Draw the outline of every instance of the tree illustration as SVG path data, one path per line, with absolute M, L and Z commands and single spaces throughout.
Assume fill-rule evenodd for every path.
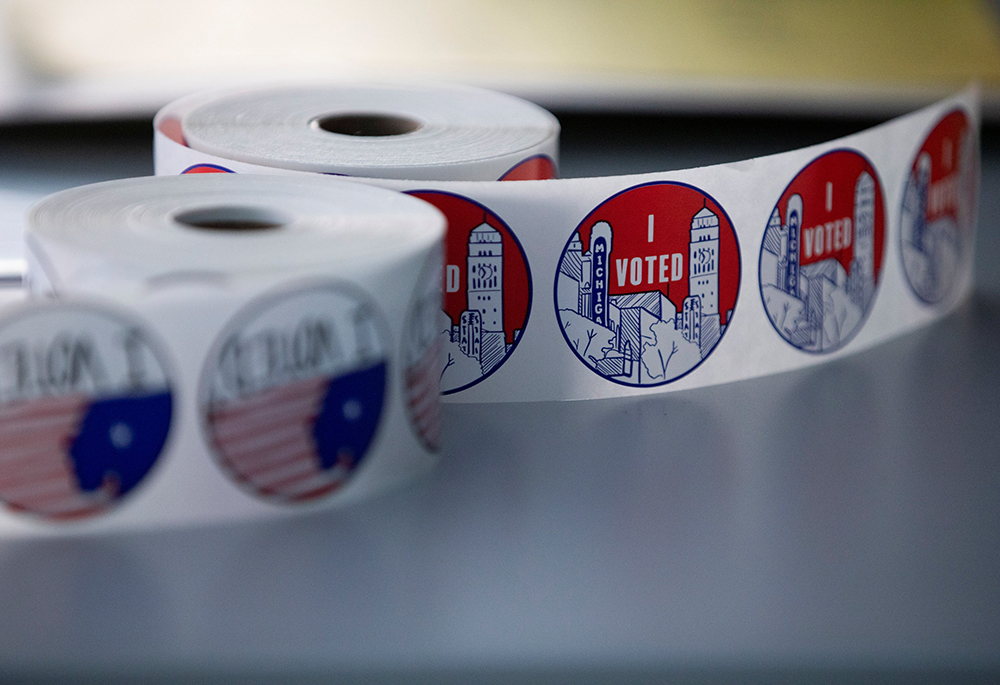
M 444 366 L 441 371 L 441 377 L 443 377 L 448 368 L 455 364 L 455 360 L 452 353 L 448 351 L 446 362 Z
M 597 324 L 574 311 L 565 309 L 559 311 L 564 333 L 570 344 L 579 355 L 593 365 L 602 358 L 615 349 L 615 335 L 613 331 Z M 601 350 L 601 358 L 586 354 L 592 347 Z
M 661 379 L 666 380 L 683 374 L 701 361 L 700 349 L 697 345 L 684 339 L 682 331 L 674 329 L 674 320 L 670 319 L 666 321 L 657 320 L 650 324 L 648 330 L 649 334 L 642 337 L 641 361 L 646 372 L 651 379 Z

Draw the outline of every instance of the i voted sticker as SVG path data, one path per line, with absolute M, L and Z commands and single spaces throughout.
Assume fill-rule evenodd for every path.
M 929 133 L 915 156 L 904 186 L 900 216 L 900 245 L 905 277 L 914 294 L 925 304 L 934 304 L 948 299 L 970 259 L 977 198 L 978 156 L 978 141 L 968 116 L 961 110 L 954 110 L 943 117 Z
M 655 182 L 623 190 L 594 209 L 571 235 L 558 264 L 555 287 L 555 307 L 563 336 L 575 356 L 595 373 L 615 383 L 632 386 L 654 386 L 669 383 L 691 372 L 712 353 L 731 324 L 740 284 L 740 256 L 735 231 L 725 211 L 712 198 L 695 187 L 675 182 Z
M 797 174 L 779 198 L 770 215 L 760 252 L 759 269 L 760 292 L 770 322 L 779 335 L 790 344 L 806 352 L 827 353 L 843 347 L 858 333 L 872 307 L 882 267 L 885 221 L 884 194 L 875 169 L 865 156 L 855 150 L 839 149 L 820 155 Z
M 442 394 L 456 393 L 479 383 L 498 370 L 514 352 L 527 323 L 531 305 L 532 291 L 530 274 L 524 250 L 514 234 L 501 218 L 479 203 L 459 195 L 438 191 L 414 191 L 407 193 L 433 204 L 447 217 L 448 225 L 445 248 L 444 301 L 437 325 L 442 347 L 440 381 Z
M 92 305 L 47 302 L 29 306 L 0 323 L 0 497 L 8 508 L 52 520 L 80 519 L 104 512 L 140 485 L 162 453 L 170 430 L 174 401 L 164 359 L 139 321 L 121 313 Z
M 345 485 L 363 462 L 376 438 L 385 407 L 388 375 L 388 348 L 386 326 L 373 301 L 362 292 L 342 284 L 319 284 L 270 295 L 248 305 L 227 327 L 209 357 L 202 387 L 202 412 L 207 439 L 225 472 L 244 488 L 265 499 L 281 502 L 303 502 L 327 496 Z

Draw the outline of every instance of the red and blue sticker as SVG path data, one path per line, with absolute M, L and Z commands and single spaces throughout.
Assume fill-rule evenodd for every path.
M 915 155 L 903 189 L 900 217 L 900 248 L 904 274 L 913 293 L 925 304 L 934 304 L 947 300 L 952 293 L 971 256 L 977 197 L 978 161 L 978 138 L 967 114 L 961 110 L 953 110 L 936 123 Z
M 810 353 L 827 353 L 841 348 L 858 333 L 873 305 L 882 268 L 885 230 L 884 192 L 876 170 L 865 156 L 855 150 L 839 149 L 820 155 L 800 171 L 780 196 L 769 217 L 760 253 L 759 278 L 761 296 L 771 324 L 782 338 L 797 348 Z
M 0 323 L 0 498 L 8 508 L 58 522 L 95 516 L 116 505 L 144 481 L 162 453 L 170 431 L 174 400 L 164 358 L 142 325 L 121 313 L 90 305 L 46 303 L 39 307 L 30 307 Z
M 436 326 L 441 346 L 440 384 L 442 394 L 455 393 L 477 384 L 498 370 L 514 352 L 527 324 L 532 298 L 532 287 L 527 258 L 519 241 L 504 221 L 485 206 L 460 195 L 439 191 L 413 191 L 408 193 L 437 207 L 448 219 L 443 276 L 444 280 L 444 298 Z
M 740 286 L 741 266 L 736 232 L 726 212 L 711 196 L 692 186 L 673 182 L 655 182 L 629 188 L 609 198 L 594 209 L 571 234 L 560 259 L 555 280 L 555 308 L 564 339 L 580 361 L 597 374 L 617 384 L 642 387 L 666 384 L 691 372 L 713 352 L 731 324 Z
M 210 354 L 203 378 L 202 413 L 207 439 L 224 471 L 241 486 L 264 499 L 286 503 L 316 500 L 339 490 L 351 479 L 377 440 L 388 390 L 387 328 L 373 301 L 364 293 L 346 285 L 330 283 L 280 292 L 251 303 L 229 324 Z
M 530 180 L 544 180 L 558 178 L 558 173 L 554 160 L 546 155 L 540 154 L 526 158 L 504 173 L 498 180 L 503 181 Z
M 206 163 L 200 163 L 188 167 L 181 172 L 181 175 L 200 174 L 229 173 L 235 173 L 234 171 L 225 167 L 218 165 Z

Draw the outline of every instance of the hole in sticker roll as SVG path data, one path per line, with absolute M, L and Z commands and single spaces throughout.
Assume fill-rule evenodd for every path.
M 313 121 L 313 125 L 319 129 L 331 133 L 362 137 L 386 137 L 406 134 L 418 130 L 423 125 L 418 121 L 408 117 L 378 113 L 346 113 L 321 117 Z
M 177 222 L 193 228 L 208 230 L 239 231 L 254 231 L 280 228 L 291 222 L 291 218 L 283 213 L 268 208 L 249 206 L 218 206 L 198 208 L 179 213 L 174 217 Z

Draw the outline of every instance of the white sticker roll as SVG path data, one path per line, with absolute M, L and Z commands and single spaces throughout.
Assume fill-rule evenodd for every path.
M 554 116 L 540 107 L 514 97 L 478 89 L 455 86 L 439 86 L 434 89 L 360 86 L 312 89 L 288 87 L 257 91 L 222 91 L 206 97 L 200 94 L 181 99 L 157 114 L 155 129 L 179 144 L 243 164 L 346 176 L 445 181 L 553 178 L 556 174 L 559 126 Z M 169 155 L 171 148 L 166 145 L 157 154 Z M 211 167 L 194 171 L 212 171 Z
M 0 308 L 0 502 L 0 534 L 96 531 L 253 519 L 337 505 L 380 491 L 427 469 L 435 460 L 437 437 L 437 349 L 426 316 L 438 306 L 444 217 L 430 205 L 394 192 L 326 177 L 223 176 L 128 179 L 72 189 L 46 198 L 28 214 L 27 244 L 31 293 Z
M 437 327 L 442 353 L 442 390 L 446 401 L 490 402 L 600 398 L 688 389 L 797 369 L 856 352 L 944 316 L 970 292 L 978 182 L 979 101 L 975 89 L 861 133 L 792 152 L 711 167 L 628 176 L 498 183 L 511 177 L 498 170 L 520 156 L 532 173 L 515 174 L 516 179 L 549 179 L 555 172 L 530 160 L 556 159 L 554 132 L 545 149 L 495 123 L 485 127 L 482 148 L 459 146 L 451 163 L 440 150 L 420 165 L 408 154 L 422 130 L 382 130 L 375 137 L 317 124 L 349 113 L 420 122 L 419 106 L 453 89 L 321 88 L 204 93 L 165 107 L 154 122 L 156 173 L 341 173 L 367 177 L 358 180 L 403 191 L 436 205 L 449 219 L 444 268 L 444 304 Z M 506 159 L 485 176 L 461 172 L 491 154 Z M 537 108 L 523 103 L 525 122 L 506 122 L 517 132 L 537 117 Z M 468 98 L 481 97 L 484 116 L 498 95 L 469 90 Z

